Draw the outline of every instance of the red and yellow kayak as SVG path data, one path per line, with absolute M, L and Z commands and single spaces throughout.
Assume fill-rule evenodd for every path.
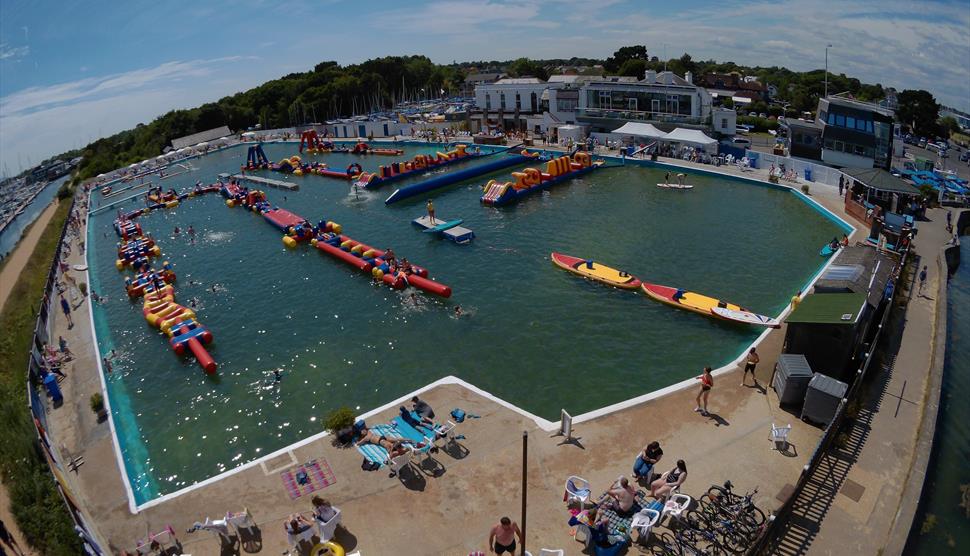
M 660 302 L 707 316 L 741 323 L 758 325 L 776 328 L 780 326 L 777 320 L 750 311 L 740 306 L 700 294 L 667 286 L 647 283 L 642 283 L 641 288 L 648 296 Z M 681 291 L 679 298 L 675 299 L 675 294 Z
M 553 263 L 563 269 L 586 278 L 612 286 L 625 289 L 635 289 L 641 286 L 641 281 L 628 273 L 588 260 L 553 252 L 551 258 Z

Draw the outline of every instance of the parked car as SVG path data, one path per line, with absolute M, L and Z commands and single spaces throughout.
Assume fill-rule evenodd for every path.
M 970 161 L 970 150 L 963 152 L 960 157 L 960 161 L 965 162 Z
M 747 127 L 742 125 L 738 125 L 736 128 L 736 134 L 744 135 L 748 133 L 748 131 Z
M 751 147 L 751 140 L 747 138 L 743 137 L 734 137 L 729 144 L 729 145 L 737 148 L 748 149 Z
M 926 148 L 927 144 L 927 140 L 924 138 L 919 138 L 919 139 L 916 144 L 921 148 Z

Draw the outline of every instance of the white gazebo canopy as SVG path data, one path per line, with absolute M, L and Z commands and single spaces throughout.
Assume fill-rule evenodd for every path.
M 651 124 L 635 122 L 628 122 L 619 128 L 615 129 L 612 133 L 642 137 L 646 137 L 654 139 L 665 139 L 668 135 Z
M 203 148 L 208 146 L 209 144 L 206 142 L 201 142 L 197 144 L 194 146 L 197 148 Z
M 177 154 L 183 154 L 189 152 L 191 149 L 187 147 L 183 148 L 182 148 L 177 151 Z
M 717 141 L 709 137 L 701 131 L 692 129 L 676 128 L 664 137 L 665 141 L 678 142 L 707 147 L 708 146 L 715 145 Z

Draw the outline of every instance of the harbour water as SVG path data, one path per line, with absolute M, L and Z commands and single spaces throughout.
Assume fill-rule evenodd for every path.
M 175 209 L 155 212 L 138 219 L 175 266 L 177 299 L 186 306 L 194 300 L 198 318 L 216 337 L 210 351 L 220 365 L 217 378 L 206 377 L 192 359 L 177 358 L 163 335 L 145 323 L 139 302 L 129 302 L 114 264 L 117 238 L 111 228 L 114 209 L 90 218 L 89 236 L 92 289 L 109 300 L 93 313 L 102 355 L 117 350 L 107 387 L 126 468 L 139 503 L 210 477 L 320 431 L 327 412 L 343 405 L 364 412 L 446 375 L 456 375 L 538 415 L 555 420 L 561 407 L 577 414 L 647 393 L 696 375 L 705 364 L 717 367 L 735 359 L 762 330 L 722 322 L 653 302 L 641 294 L 607 288 L 554 268 L 549 259 L 551 250 L 595 259 L 631 272 L 643 279 L 719 296 L 772 316 L 778 314 L 824 263 L 817 249 L 841 231 L 828 219 L 789 192 L 722 177 L 690 174 L 693 191 L 659 190 L 664 171 L 630 166 L 601 170 L 500 210 L 479 205 L 480 186 L 491 178 L 506 179 L 512 168 L 434 193 L 438 218 L 463 218 L 478 238 L 464 247 L 421 233 L 410 221 L 424 213 L 424 197 L 386 207 L 382 201 L 393 189 L 352 193 L 348 182 L 317 176 L 287 177 L 300 183 L 299 191 L 267 190 L 270 201 L 316 222 L 323 218 L 342 224 L 346 235 L 379 248 L 390 247 L 454 289 L 451 300 L 394 291 L 306 245 L 287 251 L 277 230 L 252 212 L 229 207 L 216 195 L 188 199 Z M 237 147 L 192 161 L 198 171 L 161 182 L 176 188 L 239 169 L 246 149 Z M 358 161 L 368 170 L 397 158 L 318 155 L 336 169 Z M 296 145 L 264 145 L 271 161 L 296 153 Z M 408 147 L 403 158 L 442 147 Z M 184 231 L 191 225 L 196 231 L 194 242 Z
M 947 346 L 938 419 L 931 458 L 920 503 L 907 546 L 906 553 L 915 555 L 966 554 L 970 547 L 970 467 L 967 463 L 970 459 L 970 390 L 970 242 L 965 235 L 961 247 L 961 264 L 949 282 L 948 291 Z
M 0 234 L 0 256 L 5 258 L 16 246 L 28 226 L 36 220 L 43 211 L 57 196 L 57 192 L 63 183 L 70 179 L 70 174 L 50 182 L 34 199 L 26 208 L 24 212 L 15 218 Z

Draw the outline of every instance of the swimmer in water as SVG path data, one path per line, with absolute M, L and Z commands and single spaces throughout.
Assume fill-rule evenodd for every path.
M 174 231 L 174 235 L 179 235 L 180 231 L 180 228 L 177 226 L 175 226 Z
M 460 305 L 456 305 L 454 312 L 454 314 L 456 318 L 460 318 L 463 314 Z
M 277 383 L 281 382 L 282 378 L 282 375 L 280 371 L 281 370 L 275 369 L 273 371 L 274 378 L 274 382 Z
M 417 305 L 417 298 L 415 293 L 411 291 L 409 298 L 410 303 L 413 305 Z

